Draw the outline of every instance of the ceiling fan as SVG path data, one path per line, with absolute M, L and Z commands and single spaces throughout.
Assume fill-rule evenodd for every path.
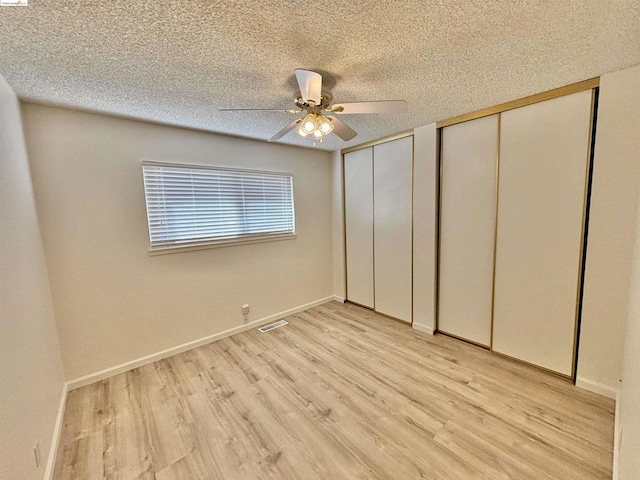
M 343 122 L 333 115 L 353 114 L 402 113 L 407 112 L 407 101 L 401 100 L 360 102 L 333 104 L 333 95 L 327 90 L 322 90 L 322 75 L 316 72 L 302 69 L 295 69 L 295 75 L 301 93 L 295 99 L 296 109 L 253 109 L 249 108 L 223 109 L 219 111 L 275 111 L 294 114 L 305 113 L 303 117 L 297 119 L 279 131 L 269 139 L 270 142 L 278 140 L 291 131 L 297 128 L 297 133 L 304 137 L 311 136 L 312 139 L 322 141 L 323 137 L 333 132 L 343 140 L 348 142 L 358 134 Z

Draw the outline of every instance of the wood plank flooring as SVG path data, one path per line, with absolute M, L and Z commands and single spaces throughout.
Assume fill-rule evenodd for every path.
M 356 306 L 332 302 L 289 317 L 289 326 L 264 333 L 252 330 L 69 392 L 54 479 L 191 479 L 536 479 L 611 479 L 614 402 L 577 388 L 564 380 L 444 336 L 430 336 Z

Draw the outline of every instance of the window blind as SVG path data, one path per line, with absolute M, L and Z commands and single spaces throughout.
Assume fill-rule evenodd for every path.
M 282 235 L 291 235 L 295 233 L 295 223 L 292 174 L 250 171 L 199 166 L 162 164 L 142 162 L 149 232 L 151 247 L 176 246 L 207 243 L 224 243 Z

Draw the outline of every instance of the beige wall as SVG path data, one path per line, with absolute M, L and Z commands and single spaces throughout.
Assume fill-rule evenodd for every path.
M 36 211 L 21 122 L 18 98 L 0 75 L 0 479 L 30 479 L 43 478 L 52 439 L 64 381 L 47 272 Z M 42 463 L 38 470 L 35 466 L 33 448 L 39 439 Z
M 333 258 L 333 294 L 342 299 L 346 298 L 345 283 L 344 231 L 343 216 L 343 196 L 342 163 L 342 155 L 340 151 L 335 151 L 332 154 L 332 233 Z
M 590 220 L 578 368 L 578 385 L 614 397 L 621 369 L 624 325 L 627 313 L 627 303 L 635 227 L 636 207 L 640 189 L 640 65 L 633 68 L 605 75 L 601 79 Z
M 436 124 L 431 124 L 414 129 L 414 153 L 413 232 L 413 316 L 414 328 L 432 333 L 435 328 L 435 276 L 436 254 L 435 250 L 437 205 L 436 201 L 437 161 Z
M 62 109 L 26 104 L 23 109 L 26 135 L 51 283 L 66 378 L 73 379 L 244 324 L 240 304 L 251 304 L 250 322 L 332 295 L 331 206 L 331 164 L 330 153 L 223 136 Z M 142 159 L 293 172 L 298 239 L 212 249 L 150 257 L 141 167 Z
M 632 266 L 632 273 L 628 306 L 629 312 L 626 324 L 622 374 L 622 380 L 619 410 L 620 437 L 617 469 L 619 480 L 636 480 L 640 478 L 640 427 L 640 206 L 639 204 L 635 242 L 635 251 Z M 636 122 L 636 131 L 640 131 L 640 122 Z M 640 148 L 636 150 L 636 154 L 640 157 Z

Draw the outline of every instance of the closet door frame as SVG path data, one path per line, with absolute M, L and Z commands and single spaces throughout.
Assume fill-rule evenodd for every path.
M 375 164 L 375 146 L 411 136 L 413 144 L 411 166 L 411 258 L 411 295 L 413 298 L 413 238 L 414 234 L 413 215 L 414 206 L 413 201 L 415 144 L 413 141 L 414 134 L 413 130 L 410 130 L 369 142 L 346 148 L 341 150 L 341 171 L 342 205 L 343 241 L 343 254 L 345 297 L 344 302 L 359 306 L 374 311 L 378 314 L 387 318 L 407 324 L 413 324 L 413 300 L 411 303 L 411 323 L 405 321 L 377 311 L 375 308 L 375 234 L 373 248 L 374 256 L 373 260 L 374 272 L 374 307 L 372 308 L 348 300 L 348 282 L 346 224 L 346 200 L 345 193 L 346 189 L 345 178 L 345 154 L 368 148 L 372 148 L 372 164 Z M 374 210 L 373 227 L 375 232 L 375 208 Z M 375 199 L 375 178 L 374 181 L 374 190 L 373 194 Z
M 589 224 L 596 134 L 600 77 L 594 78 L 552 90 L 441 121 L 436 123 L 437 133 L 437 167 L 438 177 L 436 182 L 437 206 L 436 244 L 435 333 L 445 335 L 490 351 L 494 354 L 526 364 L 571 381 L 575 384 L 576 380 L 578 355 L 580 339 L 585 270 L 587 255 Z M 567 376 L 552 370 L 494 351 L 493 346 L 493 333 L 495 298 L 495 277 L 498 219 L 498 213 L 500 157 L 501 113 L 529 105 L 579 92 L 591 90 L 591 106 L 585 178 L 582 218 L 582 233 L 579 248 L 579 260 L 576 290 L 576 301 L 571 375 Z M 443 166 L 442 155 L 442 132 L 444 127 L 496 114 L 498 114 L 498 151 L 496 161 L 496 187 L 493 262 L 491 311 L 491 339 L 489 348 L 439 330 L 440 288 L 441 227 Z

